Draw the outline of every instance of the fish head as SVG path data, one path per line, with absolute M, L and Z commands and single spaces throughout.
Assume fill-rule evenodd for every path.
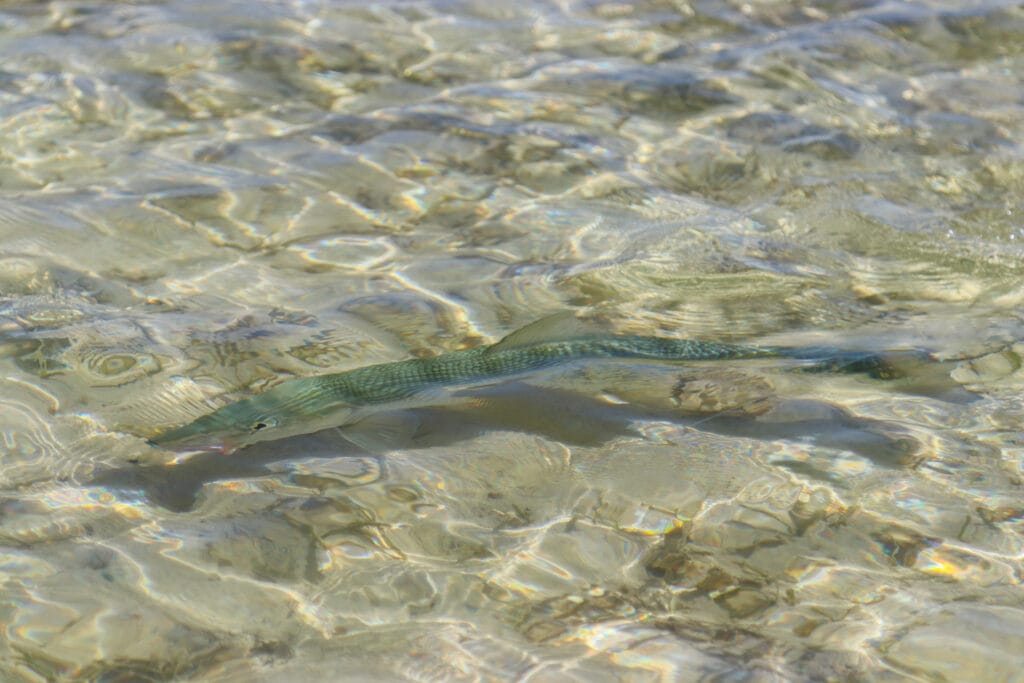
M 197 451 L 230 453 L 242 447 L 248 443 L 253 434 L 268 428 L 271 423 L 267 420 L 255 420 L 252 424 L 244 425 L 233 420 L 231 415 L 223 413 L 221 409 L 197 419 L 188 424 L 162 432 L 148 440 L 152 445 L 180 451 Z M 257 424 L 266 426 L 255 427 Z
M 275 440 L 314 432 L 327 427 L 348 423 L 353 407 L 339 401 L 313 412 L 304 404 L 295 402 L 286 383 L 254 397 L 226 405 L 185 425 L 159 434 L 150 440 L 156 446 L 184 450 L 214 451 L 227 454 L 258 442 Z

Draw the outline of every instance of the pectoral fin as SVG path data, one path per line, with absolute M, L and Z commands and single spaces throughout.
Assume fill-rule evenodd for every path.
M 371 453 L 386 451 L 408 446 L 412 442 L 420 428 L 419 418 L 410 411 L 388 411 L 374 413 L 358 421 L 341 427 L 341 435 L 347 440 L 358 447 Z

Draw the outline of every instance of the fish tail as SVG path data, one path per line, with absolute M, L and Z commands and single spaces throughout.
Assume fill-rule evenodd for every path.
M 817 373 L 864 374 L 875 379 L 897 379 L 906 375 L 906 366 L 933 360 L 932 353 L 919 349 L 914 349 L 891 351 L 875 351 L 840 349 L 826 346 L 811 347 L 769 347 L 779 355 L 798 360 L 810 361 L 806 367 L 800 369 L 805 372 Z

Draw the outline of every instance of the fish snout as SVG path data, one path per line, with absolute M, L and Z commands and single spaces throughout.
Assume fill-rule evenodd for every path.
M 237 450 L 240 444 L 237 440 L 224 436 L 223 435 L 192 435 L 187 437 L 171 438 L 159 435 L 146 440 L 149 445 L 157 448 L 179 452 L 213 452 L 226 455 Z

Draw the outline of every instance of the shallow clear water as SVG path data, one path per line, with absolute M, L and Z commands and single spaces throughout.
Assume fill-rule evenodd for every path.
M 1020 681 L 1024 648 L 1024 449 L 1021 356 L 1024 351 L 1024 9 L 1015 2 L 685 2 L 170 2 L 161 3 L 7 2 L 0 5 L 0 639 L 2 680 L 179 681 L 411 680 Z M 822 344 L 865 349 L 927 348 L 936 358 L 891 381 L 851 374 L 803 374 L 774 362 L 705 364 L 585 363 L 505 383 L 399 416 L 402 429 L 356 445 L 335 430 L 261 444 L 230 455 L 176 453 L 147 446 L 144 437 L 287 379 L 488 343 L 533 320 L 567 308 L 600 318 L 612 331 L 751 343 Z

